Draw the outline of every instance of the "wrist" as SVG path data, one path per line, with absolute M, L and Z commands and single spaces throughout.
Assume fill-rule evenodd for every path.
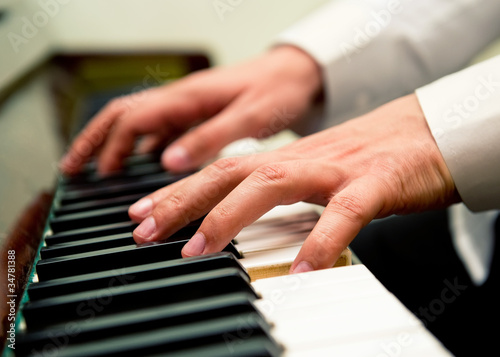
M 291 45 L 280 45 L 273 48 L 268 54 L 270 55 L 280 68 L 280 72 L 285 74 L 286 78 L 295 81 L 306 90 L 312 102 L 313 101 L 321 96 L 323 91 L 322 71 L 319 65 L 313 57 L 303 50 L 298 47 Z

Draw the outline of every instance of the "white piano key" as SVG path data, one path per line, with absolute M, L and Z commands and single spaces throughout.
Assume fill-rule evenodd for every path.
M 342 356 L 363 357 L 367 356 L 382 357 L 419 357 L 426 356 L 441 357 L 453 356 L 447 349 L 426 330 L 421 326 L 412 330 L 402 331 L 392 331 L 386 334 L 367 338 L 359 338 L 355 340 L 341 341 L 336 341 L 326 345 L 309 346 L 304 348 L 285 348 L 284 357 L 309 357 Z
M 284 217 L 287 218 L 294 215 L 298 215 L 302 214 L 307 215 L 313 212 L 319 217 L 317 205 L 312 204 L 304 202 L 298 202 L 293 204 L 277 206 L 272 209 L 258 219 L 257 222 L 261 222 L 265 221 Z
M 303 356 L 349 355 L 354 356 L 378 355 L 384 356 L 384 347 L 387 353 L 402 352 L 409 356 L 430 351 L 437 353 L 432 355 L 449 355 L 445 348 L 424 328 L 422 323 L 410 312 L 362 265 L 357 265 L 300 274 L 259 280 L 252 284 L 261 295 L 263 299 L 256 302 L 257 306 L 267 319 L 274 324 L 273 336 L 287 348 L 287 356 Z M 409 343 L 414 340 L 419 343 Z
M 300 245 L 276 249 L 268 249 L 260 251 L 250 252 L 244 253 L 243 258 L 239 260 L 243 266 L 247 269 L 257 268 L 258 267 L 278 265 L 285 264 L 292 262 L 298 253 L 301 247 Z
M 292 216 L 288 219 L 284 218 L 279 218 L 271 220 L 258 221 L 249 226 L 244 228 L 235 238 L 240 243 L 251 241 L 257 241 L 264 244 L 274 236 L 278 236 L 301 232 L 310 232 L 314 227 L 319 217 L 313 212 L 311 212 L 306 215 L 296 215 Z
M 254 287 L 264 294 L 277 289 L 285 290 L 294 290 L 307 288 L 313 285 L 336 284 L 340 286 L 345 282 L 360 280 L 368 280 L 376 282 L 377 285 L 383 288 L 382 284 L 374 277 L 364 265 L 354 265 L 347 267 L 343 267 L 332 269 L 327 269 L 293 275 L 286 277 L 278 277 L 258 280 L 253 283 Z
M 254 239 L 245 241 L 241 241 L 238 239 L 236 239 L 236 249 L 244 255 L 248 253 L 259 251 L 259 252 L 273 249 L 294 246 L 301 246 L 307 237 L 310 232 L 295 232 L 289 233 L 277 234 L 269 236 L 268 235 L 268 239 Z

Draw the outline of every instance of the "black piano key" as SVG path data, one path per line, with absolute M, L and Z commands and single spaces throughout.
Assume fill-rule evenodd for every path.
M 103 177 L 95 172 L 91 172 L 69 181 L 65 180 L 60 186 L 65 190 L 76 190 L 88 188 L 89 186 L 102 185 L 109 185 L 118 184 L 136 179 L 137 177 L 142 176 L 152 175 L 160 173 L 166 173 L 166 172 L 158 161 L 154 163 L 148 163 L 126 167 L 122 170 L 111 173 Z
M 139 224 L 132 221 L 126 221 L 93 227 L 89 227 L 66 231 L 49 235 L 45 237 L 45 242 L 47 246 L 52 246 L 57 244 L 72 243 L 78 241 L 124 233 L 131 233 Z M 189 223 L 172 235 L 174 236 L 187 236 L 191 237 L 197 230 L 204 218 L 204 217 Z
M 129 156 L 124 160 L 123 164 L 123 168 L 119 172 L 127 171 L 132 167 L 139 165 L 153 164 L 157 164 L 160 160 L 161 155 L 160 151 L 155 153 L 137 154 Z M 81 168 L 80 173 L 70 176 L 65 176 L 61 181 L 61 185 L 75 184 L 81 182 L 87 182 L 88 176 L 96 174 L 97 168 L 97 160 L 93 160 L 88 162 Z
M 38 328 L 49 323 L 55 323 L 74 320 L 87 319 L 103 315 L 167 303 L 174 303 L 237 292 L 244 292 L 256 295 L 249 282 L 248 276 L 236 268 L 224 268 L 215 270 L 153 280 L 133 284 L 114 286 L 106 288 L 59 296 L 29 302 L 24 306 L 23 313 L 28 329 Z
M 156 190 L 179 180 L 187 176 L 187 174 L 175 175 L 175 176 L 164 173 L 153 175 L 142 177 L 140 176 L 131 181 L 118 184 L 102 186 L 92 187 L 85 189 L 69 191 L 63 191 L 59 192 L 57 197 L 62 205 L 90 200 L 116 197 L 133 194 L 142 193 L 148 194 Z
M 130 220 L 122 222 L 104 225 L 96 227 L 87 227 L 63 232 L 49 235 L 45 237 L 45 242 L 47 246 L 64 243 L 72 242 L 80 240 L 99 237 L 132 232 L 139 224 Z
M 131 205 L 136 202 L 140 199 L 144 197 L 143 192 L 138 194 L 134 194 L 111 198 L 103 199 L 99 199 L 87 201 L 71 204 L 64 205 L 60 205 L 54 208 L 53 213 L 55 217 L 62 216 L 62 215 L 76 213 L 89 210 L 105 208 L 118 206 L 125 205 Z
M 201 356 L 206 357 L 253 357 L 257 356 L 262 357 L 275 357 L 282 356 L 284 348 L 273 339 L 268 337 L 260 336 L 245 338 L 239 338 L 236 336 L 232 343 L 228 343 L 228 341 L 207 345 L 200 347 L 188 347 L 179 351 L 169 352 L 168 357 L 197 357 Z M 165 353 L 158 353 L 143 355 L 143 357 L 156 357 L 165 356 Z
M 54 279 L 30 284 L 27 290 L 28 295 L 31 301 L 62 295 L 109 287 L 119 285 L 123 285 L 157 279 L 160 277 L 172 277 L 225 268 L 236 268 L 242 271 L 242 273 L 248 275 L 237 259 L 232 253 L 224 252 L 217 253 L 196 257 L 192 257 L 128 267 L 120 269 L 99 272 L 73 276 L 65 278 Z
M 136 246 L 135 245 L 108 249 L 93 252 L 40 260 L 36 266 L 36 270 L 39 280 L 42 281 L 82 274 L 114 269 L 120 269 L 125 267 L 181 258 L 181 250 L 188 240 L 182 240 L 173 242 L 157 242 L 144 245 Z M 232 253 L 239 258 L 242 258 L 232 243 L 229 243 L 224 250 Z
M 124 246 L 135 244 L 132 233 L 123 233 L 107 236 L 80 240 L 43 247 L 40 250 L 40 255 L 41 259 L 45 259 L 88 252 Z M 188 237 L 182 236 L 178 240 L 190 238 Z
M 24 355 L 33 350 L 40 352 L 47 346 L 60 347 L 64 348 L 70 344 L 81 343 L 99 340 L 104 337 L 108 338 L 116 336 L 165 327 L 169 327 L 212 319 L 220 317 L 257 311 L 253 303 L 255 295 L 240 292 L 172 304 L 167 304 L 108 315 L 100 316 L 91 319 L 71 321 L 72 331 L 78 331 L 78 333 L 69 333 L 66 322 L 19 335 L 17 339 L 16 352 Z
M 257 314 L 245 313 L 237 315 L 190 324 L 127 335 L 96 341 L 91 344 L 80 344 L 69 347 L 60 351 L 59 356 L 132 356 L 156 354 L 168 354 L 188 348 L 203 348 L 227 342 L 230 338 L 242 340 L 266 337 L 272 341 L 267 323 Z
M 58 257 L 106 249 L 136 244 L 133 238 L 132 232 L 126 232 L 128 233 L 123 233 L 100 237 L 71 241 L 63 243 L 55 244 L 41 248 L 40 253 L 42 259 Z M 168 237 L 165 241 L 171 242 L 175 241 L 184 240 L 191 238 L 199 227 L 199 223 L 196 223 L 185 227 Z
M 51 218 L 49 222 L 51 230 L 55 233 L 82 228 L 90 226 L 98 226 L 120 222 L 126 221 L 130 219 L 128 213 L 129 205 L 123 205 L 121 206 L 111 207 L 75 213 Z

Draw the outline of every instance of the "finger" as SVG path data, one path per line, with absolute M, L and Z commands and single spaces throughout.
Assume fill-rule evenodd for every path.
M 110 130 L 115 122 L 125 110 L 122 99 L 119 98 L 112 101 L 102 109 L 75 140 L 66 154 L 60 163 L 60 168 L 64 173 L 71 174 L 77 173 L 81 168 L 97 151 L 104 143 L 108 135 Z
M 246 176 L 245 172 L 247 169 L 242 160 L 232 158 L 220 160 L 186 179 L 180 184 L 173 187 L 168 186 L 157 195 L 151 197 L 153 208 L 151 214 L 143 220 L 141 224 L 134 230 L 133 235 L 136 242 L 140 243 L 158 240 L 166 238 L 190 222 L 202 217 L 211 209 Z M 154 200 L 160 201 L 155 206 Z
M 162 155 L 162 163 L 165 168 L 172 171 L 179 172 L 194 169 L 205 163 L 209 159 L 215 157 L 218 152 L 224 147 L 235 140 L 255 135 L 254 128 L 259 127 L 258 123 L 263 121 L 264 116 L 273 115 L 272 111 L 265 109 L 264 104 L 256 103 L 250 104 L 248 98 L 239 98 L 229 105 L 217 115 L 196 127 L 186 133 L 167 148 Z
M 325 209 L 315 227 L 304 243 L 302 247 L 290 269 L 290 273 L 296 273 L 332 267 L 343 251 L 365 225 L 375 218 L 382 209 L 386 190 L 377 179 L 361 178 L 352 182 L 338 194 L 333 197 Z
M 156 133 L 157 139 L 154 140 L 156 145 L 161 139 L 166 138 L 175 131 L 168 122 L 164 114 L 159 112 L 156 108 L 151 109 L 139 109 L 128 112 L 119 119 L 115 124 L 113 129 L 109 134 L 108 138 L 99 156 L 98 165 L 98 172 L 103 174 L 120 169 L 125 158 L 131 154 L 135 147 L 137 138 L 141 136 Z
M 239 185 L 209 213 L 203 221 L 198 231 L 182 250 L 183 256 L 192 256 L 220 251 L 240 232 L 242 228 L 252 223 L 275 206 L 289 204 L 307 199 L 312 196 L 315 190 L 322 191 L 323 182 L 318 185 L 312 184 L 318 177 L 319 167 L 306 161 L 298 160 L 263 165 L 257 169 Z
M 182 185 L 189 177 L 187 177 L 166 186 L 150 194 L 145 196 L 130 206 L 128 212 L 131 219 L 136 222 L 141 222 L 150 215 L 151 215 L 155 207 L 170 196 L 173 192 L 177 192 Z
M 145 154 L 156 151 L 165 146 L 168 140 L 168 136 L 163 134 L 158 134 L 154 135 L 149 135 L 141 139 L 135 151 L 139 154 Z
M 203 196 L 213 196 L 214 189 L 207 182 L 203 182 L 206 178 L 205 173 L 206 169 L 194 175 L 200 175 L 200 178 L 192 178 L 192 175 L 175 182 L 152 193 L 142 198 L 130 206 L 128 211 L 130 218 L 136 222 L 141 222 L 146 218 L 152 214 L 153 210 L 165 200 L 169 200 L 169 196 L 178 194 L 182 190 L 186 189 L 190 190 L 192 195 L 197 194 Z M 257 167 L 267 160 L 271 159 L 271 155 L 276 156 L 275 153 L 263 153 L 265 154 L 256 155 L 249 159 L 223 159 L 219 160 L 213 164 L 218 171 L 224 176 L 228 177 L 233 169 L 231 167 L 236 165 L 245 166 L 240 174 L 241 175 L 251 172 L 253 168 Z M 232 161 L 242 161 L 246 160 L 246 163 L 242 162 L 236 163 Z M 182 187 L 186 181 L 188 186 L 185 188 Z M 241 177 L 236 179 L 241 181 Z

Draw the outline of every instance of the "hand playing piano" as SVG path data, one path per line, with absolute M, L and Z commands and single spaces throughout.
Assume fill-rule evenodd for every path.
M 268 135 L 285 127 L 275 128 L 271 124 L 276 108 L 287 108 L 287 112 L 294 113 L 294 120 L 302 117 L 321 90 L 321 78 L 319 68 L 314 60 L 302 51 L 292 46 L 281 46 L 254 60 L 232 67 L 218 68 L 197 72 L 171 84 L 144 91 L 138 95 L 126 96 L 113 100 L 96 116 L 76 139 L 59 165 L 65 174 L 76 174 L 93 155 L 98 157 L 98 171 L 103 174 L 119 169 L 124 158 L 131 154 L 139 138 L 143 139 L 138 149 L 142 152 L 163 148 L 175 139 L 163 153 L 162 164 L 172 171 L 185 171 L 194 169 L 217 154 L 219 150 L 234 140 L 246 137 Z
M 128 213 L 134 220 L 142 222 L 134 232 L 136 242 L 146 242 L 165 238 L 189 222 L 207 215 L 197 232 L 183 248 L 183 256 L 192 256 L 222 250 L 238 232 L 275 206 L 305 201 L 326 206 L 321 218 L 305 242 L 291 268 L 292 273 L 331 267 L 344 249 L 362 228 L 373 219 L 395 214 L 402 214 L 444 207 L 459 200 L 453 181 L 428 127 L 416 96 L 410 95 L 389 103 L 368 114 L 302 139 L 277 151 L 245 157 L 222 159 L 191 176 L 155 192 L 132 205 Z

